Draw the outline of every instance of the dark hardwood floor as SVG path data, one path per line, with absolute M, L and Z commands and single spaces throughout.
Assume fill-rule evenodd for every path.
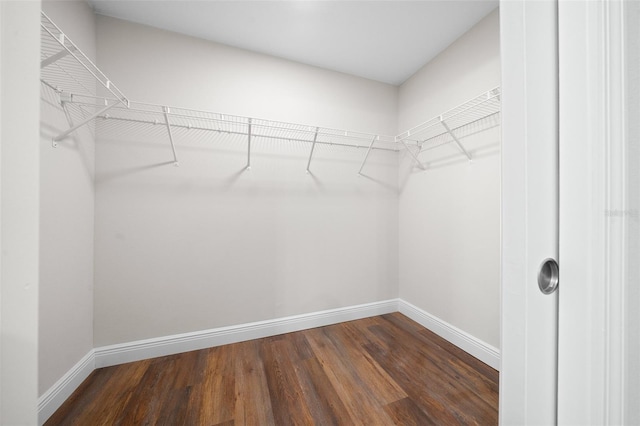
M 399 313 L 395 313 L 305 331 L 99 369 L 93 372 L 71 397 L 49 420 L 46 425 L 356 425 L 449 425 L 466 424 L 489 425 L 498 424 L 498 372 Z

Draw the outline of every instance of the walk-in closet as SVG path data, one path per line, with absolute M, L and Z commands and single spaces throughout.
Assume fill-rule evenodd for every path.
M 0 0 L 0 425 L 261 425 L 640 424 L 640 297 L 639 156 L 640 2 L 632 0 L 218 1 Z
M 500 155 L 501 89 L 498 2 L 433 2 L 447 20 L 460 15 L 459 33 L 438 31 L 446 39 L 408 75 L 386 82 L 371 69 L 369 77 L 323 67 L 199 37 L 197 22 L 181 34 L 171 26 L 195 9 L 226 15 L 238 25 L 263 27 L 256 19 L 266 10 L 321 16 L 352 17 L 355 9 L 375 19 L 407 9 L 422 13 L 429 2 L 163 2 L 43 1 L 41 18 L 39 378 L 39 422 L 77 422 L 203 424 L 353 424 L 497 423 L 497 383 L 500 360 Z M 306 42 L 303 20 L 282 28 L 282 34 Z M 398 46 L 406 55 L 423 55 L 430 40 L 413 40 L 417 47 Z M 389 68 L 381 55 L 379 68 Z

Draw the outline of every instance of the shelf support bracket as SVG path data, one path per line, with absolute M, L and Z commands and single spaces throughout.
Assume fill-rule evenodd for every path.
M 174 166 L 179 166 L 179 163 L 177 157 L 171 126 L 169 119 L 169 115 L 170 111 L 169 107 L 164 106 L 166 107 L 163 107 L 163 114 L 164 116 L 169 138 L 174 159 Z
M 67 103 L 72 101 L 72 95 L 65 93 L 60 93 L 60 103 L 66 118 L 69 127 L 73 127 L 74 125 L 73 119 L 67 106 Z M 52 144 L 54 148 L 58 148 L 58 143 L 53 139 Z
M 454 134 L 449 127 L 442 118 L 443 117 L 440 117 L 440 121 L 443 126 L 447 132 L 453 139 L 459 148 L 465 155 L 468 159 L 470 161 L 471 161 L 471 157 L 467 150 L 464 147 L 459 140 Z
M 248 146 L 247 155 L 247 166 L 246 164 L 245 170 L 250 171 L 251 169 L 251 150 L 252 130 L 252 119 L 248 117 L 248 143 L 247 148 Z
M 310 165 L 314 151 L 316 145 L 319 129 L 319 127 L 316 127 L 316 128 L 311 149 L 309 156 L 307 165 L 306 169 L 306 173 L 310 173 Z
M 52 55 L 45 59 L 41 61 L 41 66 L 40 64 L 41 69 L 42 69 L 46 67 L 63 58 L 76 49 L 72 49 L 70 50 L 66 48 L 57 53 Z
M 405 139 L 400 139 L 401 143 L 403 144 L 405 148 L 417 163 L 419 167 L 423 170 L 426 170 L 424 166 L 420 160 L 418 159 L 417 155 L 412 152 L 409 147 L 404 140 Z
M 86 118 L 82 121 L 59 135 L 53 138 L 53 146 L 57 148 L 57 142 L 58 142 L 79 128 L 85 125 L 94 119 L 98 117 L 103 114 L 110 109 L 120 104 L 122 101 L 118 100 L 118 101 L 110 105 L 108 105 L 92 115 Z M 62 105 L 65 101 L 60 101 Z
M 365 165 L 369 155 L 373 147 L 375 141 L 378 137 L 378 135 L 377 135 L 372 138 L 372 139 L 367 150 L 364 158 L 360 168 L 358 172 L 358 175 L 362 175 L 362 173 L 361 173 Z

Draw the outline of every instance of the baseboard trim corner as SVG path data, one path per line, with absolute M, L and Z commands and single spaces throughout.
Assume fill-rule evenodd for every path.
M 244 324 L 179 334 L 95 348 L 95 367 L 100 368 L 146 359 L 170 355 L 213 347 L 318 327 L 379 315 L 390 313 L 398 311 L 398 299 L 389 300 L 286 317 Z
M 49 389 L 42 395 L 38 399 L 38 424 L 42 426 L 55 412 L 71 395 L 80 385 L 95 369 L 95 354 L 93 348 Z
M 500 371 L 500 351 L 496 348 L 425 311 L 403 300 L 399 299 L 398 304 L 398 311 L 453 344 L 495 369 Z

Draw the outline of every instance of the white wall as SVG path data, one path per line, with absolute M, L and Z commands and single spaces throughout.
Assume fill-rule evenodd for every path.
M 65 124 L 58 110 L 44 102 L 43 172 L 43 263 L 48 283 L 42 305 L 41 343 L 54 351 L 42 354 L 41 392 L 93 347 L 400 297 L 492 345 L 499 346 L 499 135 L 495 128 L 465 139 L 475 158 L 470 165 L 450 145 L 422 156 L 431 166 L 426 173 L 402 174 L 402 194 L 398 195 L 398 155 L 374 151 L 362 178 L 355 177 L 365 150 L 322 146 L 316 150 L 311 175 L 304 174 L 309 144 L 254 141 L 251 172 L 242 172 L 246 159 L 245 138 L 175 131 L 180 167 L 174 167 L 165 127 L 143 128 L 99 120 L 95 170 L 95 213 L 92 209 L 93 144 L 89 127 L 57 150 L 49 148 L 49 134 Z M 45 9 L 89 55 L 97 52 L 98 64 L 131 99 L 244 115 L 387 134 L 395 134 L 500 83 L 497 11 L 493 13 L 398 89 L 388 85 L 257 54 L 106 17 L 95 17 L 96 38 L 92 38 L 94 20 L 85 4 L 45 4 Z M 82 319 L 72 323 L 64 310 L 73 303 Z M 64 348 L 53 348 L 55 342 L 76 335 Z M 93 295 L 90 282 L 93 254 L 95 267 Z M 73 334 L 59 331 L 70 326 Z
M 40 209 L 40 263 L 39 352 L 39 391 L 41 396 L 48 389 L 93 348 L 93 281 L 94 157 L 95 145 L 91 125 L 80 129 L 58 144 L 58 148 L 52 148 L 51 139 L 69 127 L 55 92 L 49 88 L 42 86 L 41 94 Z M 90 7 L 83 1 L 45 1 L 42 5 L 44 11 L 78 46 L 90 58 L 95 59 L 95 17 Z
M 377 133 L 396 134 L 397 87 L 356 77 L 254 53 L 203 40 L 98 15 L 99 65 L 127 96 L 137 101 L 163 104 L 172 102 L 176 106 L 306 124 Z
M 399 200 L 399 267 L 400 297 L 496 348 L 500 346 L 500 141 L 499 127 L 489 128 L 491 124 L 486 122 L 476 130 L 489 129 L 461 139 L 474 158 L 470 164 L 453 143 L 423 153 L 419 158 L 428 165 L 425 172 L 407 169 L 408 157 L 404 158 L 401 168 L 401 194 Z M 399 130 L 405 130 L 442 113 L 500 84 L 499 16 L 497 9 L 459 39 L 399 88 L 398 119 Z
M 0 205 L 0 425 L 31 425 L 36 423 L 37 388 L 38 276 L 38 250 L 39 238 L 38 209 L 39 177 L 38 158 L 39 154 L 38 133 L 39 109 L 38 90 L 39 60 L 39 1 L 22 2 L 2 1 L 0 7 Z
M 159 126 L 144 129 L 104 122 L 98 126 L 96 175 L 95 272 L 95 344 L 99 346 L 352 305 L 397 297 L 397 254 L 398 234 L 397 154 L 374 152 L 365 170 L 368 177 L 356 177 L 365 150 L 318 146 L 311 168 L 313 175 L 304 174 L 310 144 L 254 141 L 251 172 L 242 172 L 246 159 L 246 139 L 175 131 L 180 167 L 174 167 L 165 127 Z M 100 66 L 131 99 L 245 115 L 381 133 L 395 134 L 396 87 L 235 49 L 110 18 L 98 17 L 98 57 Z

